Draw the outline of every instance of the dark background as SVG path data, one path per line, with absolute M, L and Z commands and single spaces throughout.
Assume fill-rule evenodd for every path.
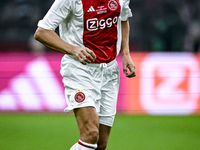
M 200 52 L 200 0 L 131 0 L 130 5 L 133 15 L 133 17 L 129 19 L 131 28 L 130 35 L 130 41 L 131 51 L 144 52 Z M 0 0 L 0 51 L 31 51 L 30 44 L 33 39 L 33 35 L 37 27 L 37 24 L 40 19 L 42 19 L 54 1 L 55 0 Z M 49 50 L 45 48 L 45 52 Z

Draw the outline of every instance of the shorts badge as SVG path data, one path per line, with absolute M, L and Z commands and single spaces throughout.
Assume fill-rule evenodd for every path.
M 80 103 L 84 101 L 85 99 L 85 94 L 83 92 L 79 90 L 75 95 L 74 98 L 77 103 Z

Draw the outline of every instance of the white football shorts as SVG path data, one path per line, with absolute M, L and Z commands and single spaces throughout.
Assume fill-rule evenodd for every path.
M 67 55 L 62 58 L 61 65 L 61 74 L 63 77 L 63 81 L 65 88 L 65 95 L 68 107 L 63 111 L 68 112 L 74 111 L 72 109 L 86 107 L 90 106 L 95 108 L 99 116 L 99 123 L 109 126 L 113 126 L 114 119 L 116 112 L 117 99 L 118 95 L 119 85 L 119 70 L 118 65 L 116 60 L 114 60 L 109 63 L 96 64 L 92 63 L 85 65 L 81 64 L 78 60 L 71 58 Z

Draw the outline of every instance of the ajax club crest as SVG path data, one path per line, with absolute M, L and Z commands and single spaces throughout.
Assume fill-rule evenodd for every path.
M 118 7 L 118 3 L 114 0 L 110 0 L 108 3 L 108 8 L 113 11 L 115 11 Z
M 85 99 L 85 94 L 83 92 L 79 90 L 75 95 L 74 98 L 77 103 L 80 103 L 84 101 Z

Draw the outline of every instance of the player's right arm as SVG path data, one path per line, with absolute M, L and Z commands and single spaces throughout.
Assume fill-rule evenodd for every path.
M 36 31 L 34 36 L 36 40 L 40 41 L 43 44 L 49 48 L 56 51 L 66 54 L 71 54 L 74 58 L 78 60 L 83 64 L 90 63 L 91 61 L 93 62 L 96 57 L 93 51 L 88 48 L 84 47 L 80 47 L 72 45 L 62 40 L 57 34 L 54 30 L 49 30 L 39 27 L 38 27 Z
M 69 54 L 73 56 L 74 58 L 78 60 L 83 64 L 89 63 L 95 59 L 96 57 L 93 51 L 85 47 L 79 47 L 66 42 L 59 37 L 55 30 L 59 25 L 64 20 L 69 16 L 72 11 L 72 0 L 56 0 L 51 7 L 47 13 L 42 20 L 39 21 L 37 30 L 36 31 L 34 37 L 35 35 L 35 39 L 39 41 L 49 48 L 51 49 L 65 54 Z
M 34 36 L 36 40 L 40 41 L 43 44 L 49 48 L 56 51 L 66 54 L 71 54 L 73 50 L 73 48 L 74 46 L 65 42 L 62 40 L 60 38 L 53 30 L 47 30 L 40 27 L 38 27 L 36 31 Z

